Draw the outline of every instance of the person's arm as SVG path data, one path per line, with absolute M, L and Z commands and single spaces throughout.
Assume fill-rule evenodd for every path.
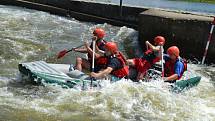
M 159 51 L 160 49 L 160 47 L 159 46 L 155 46 L 153 45 L 148 41 L 144 42 L 146 43 L 146 47 L 147 46 L 150 48 L 154 51 Z
M 96 52 L 98 52 L 98 54 L 103 55 L 105 54 L 105 51 L 99 49 L 99 48 L 96 44 Z
M 86 46 L 87 50 L 87 51 L 90 55 L 92 58 L 93 54 L 93 50 L 88 46 Z M 102 56 L 104 56 L 97 53 L 95 53 L 95 57 L 96 59 Z
M 87 53 L 87 49 L 85 48 L 74 48 L 73 51 L 83 53 Z
M 97 45 L 95 47 L 97 53 L 99 53 L 94 55 L 97 57 L 98 54 L 102 55 L 102 57 L 105 53 L 105 52 L 99 49 Z M 87 49 L 91 56 L 92 56 L 93 51 L 92 50 L 89 46 L 89 45 L 85 43 L 85 45 Z M 95 41 L 96 43 L 97 37 L 95 36 L 93 36 L 92 41 Z
M 106 69 L 97 73 L 93 72 L 91 72 L 90 76 L 96 78 L 101 78 L 106 76 L 112 72 L 113 68 L 109 67 L 106 68 Z
M 109 61 L 106 69 L 102 71 L 97 73 L 93 73 L 92 71 L 91 75 L 92 77 L 99 78 L 103 77 L 109 74 L 114 70 L 120 67 L 120 61 L 116 58 L 111 58 L 110 61 Z
M 175 66 L 175 72 L 173 73 L 176 73 L 171 76 L 165 78 L 164 81 L 173 81 L 178 80 L 182 73 L 183 69 L 184 69 L 183 64 L 182 62 L 177 62 Z
M 174 75 L 164 78 L 164 81 L 168 81 L 168 82 L 177 80 L 178 78 L 178 74 L 172 74 Z

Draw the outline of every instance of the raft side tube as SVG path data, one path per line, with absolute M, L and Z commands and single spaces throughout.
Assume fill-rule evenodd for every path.
M 179 93 L 180 92 L 184 90 L 185 89 L 189 89 L 193 87 L 198 85 L 201 79 L 201 77 L 199 76 L 194 77 L 186 80 L 175 81 L 177 82 L 172 86 L 171 91 Z

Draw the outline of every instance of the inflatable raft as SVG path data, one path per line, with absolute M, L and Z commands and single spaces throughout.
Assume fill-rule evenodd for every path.
M 20 72 L 23 79 L 25 79 L 36 82 L 37 83 L 45 85 L 48 84 L 60 85 L 64 88 L 74 88 L 75 86 L 79 86 L 81 85 L 82 87 L 86 85 L 90 85 L 88 84 L 92 82 L 91 81 L 88 75 L 84 74 L 84 73 L 77 70 L 69 71 L 70 65 L 64 64 L 49 64 L 43 61 L 34 61 L 36 62 L 20 63 L 18 66 Z M 93 86 L 97 85 L 95 80 L 93 83 Z
M 89 76 L 84 73 L 77 70 L 74 70 L 72 66 L 67 64 L 50 64 L 43 61 L 37 61 L 33 62 L 21 63 L 18 65 L 19 69 L 19 70 L 23 78 L 25 77 L 31 81 L 32 81 L 43 84 L 55 84 L 60 85 L 65 88 L 73 88 L 77 86 L 82 87 L 82 89 L 85 89 L 90 85 L 94 87 L 96 87 L 100 84 L 99 83 L 98 81 L 93 81 L 92 85 L 91 82 L 91 80 Z M 182 80 L 178 81 L 172 85 L 170 90 L 176 92 L 180 92 L 184 90 L 192 87 L 197 86 L 201 79 L 202 78 L 198 76 L 186 80 Z

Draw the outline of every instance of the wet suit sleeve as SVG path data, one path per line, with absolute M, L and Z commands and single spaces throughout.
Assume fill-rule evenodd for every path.
M 121 65 L 120 61 L 116 58 L 111 58 L 109 62 L 107 67 L 111 67 L 113 70 L 117 70 L 117 69 L 121 68 Z
M 183 63 L 180 61 L 178 61 L 175 65 L 174 69 L 175 67 L 174 71 L 175 69 L 175 74 L 177 74 L 179 79 L 179 77 L 180 77 L 184 69 Z

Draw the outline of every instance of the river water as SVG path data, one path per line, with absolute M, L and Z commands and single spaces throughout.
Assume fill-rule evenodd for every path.
M 138 34 L 135 30 L 125 27 L 118 27 L 107 24 L 100 24 L 81 22 L 71 18 L 69 19 L 48 14 L 48 13 L 14 7 L 4 6 L 0 6 L 0 94 L 0 121 L 88 121 L 111 121 L 115 120 L 120 121 L 134 121 L 138 120 L 145 121 L 149 120 L 158 121 L 215 121 L 215 94 L 214 81 L 215 68 L 192 64 L 188 66 L 187 78 L 192 75 L 198 75 L 202 76 L 202 80 L 198 86 L 179 94 L 169 92 L 161 81 L 145 82 L 137 84 L 124 80 L 112 84 L 100 90 L 94 91 L 79 91 L 72 89 L 63 89 L 57 86 L 43 86 L 35 85 L 29 82 L 25 82 L 19 79 L 19 72 L 17 67 L 18 63 L 31 61 L 42 60 L 55 63 L 74 63 L 75 56 L 84 56 L 77 53 L 71 53 L 62 59 L 56 60 L 56 53 L 65 48 L 71 48 L 79 45 L 88 38 L 90 38 L 92 30 L 96 27 L 101 27 L 105 29 L 107 33 L 106 40 L 114 40 L 120 44 L 120 49 L 124 52 L 135 54 L 132 48 L 131 44 L 135 46 Z

